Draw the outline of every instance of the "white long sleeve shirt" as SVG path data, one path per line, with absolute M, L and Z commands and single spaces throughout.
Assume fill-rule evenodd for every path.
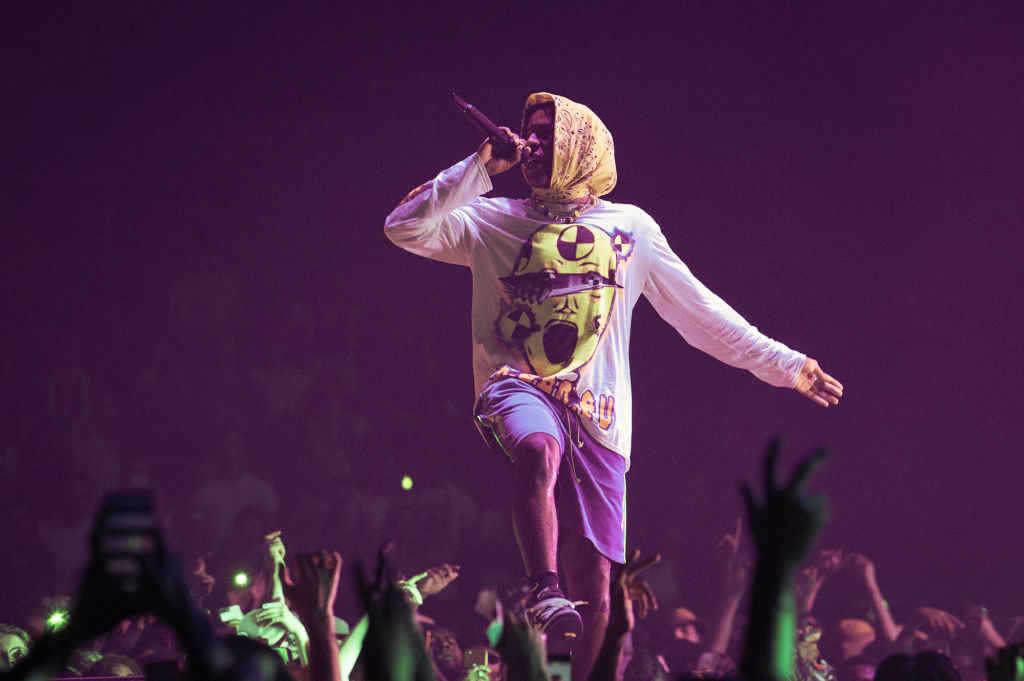
M 646 296 L 660 316 L 675 328 L 687 343 L 730 365 L 748 370 L 770 385 L 793 388 L 806 356 L 764 335 L 696 279 L 669 246 L 657 223 L 638 207 L 601 200 L 570 224 L 557 223 L 526 200 L 481 197 L 493 187 L 481 158 L 475 154 L 443 172 L 392 211 L 386 220 L 385 233 L 395 244 L 418 255 L 471 268 L 473 276 L 472 321 L 474 379 L 477 391 L 495 373 L 528 381 L 578 414 L 589 432 L 609 448 L 629 460 L 632 425 L 631 387 L 628 356 L 632 312 L 640 294 Z

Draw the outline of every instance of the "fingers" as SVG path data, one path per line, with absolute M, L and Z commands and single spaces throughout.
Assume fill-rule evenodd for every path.
M 660 554 L 655 554 L 637 562 L 634 557 L 627 566 L 627 573 L 630 580 L 643 571 L 660 562 L 661 558 Z M 634 556 L 639 556 L 639 550 L 634 552 Z
M 810 388 L 804 394 L 814 401 L 824 406 L 837 405 L 842 394 L 842 388 L 837 384 L 831 384 L 819 381 L 812 384 Z
M 500 129 L 508 135 L 510 140 L 516 145 L 516 152 L 512 159 L 517 163 L 522 162 L 529 153 L 529 147 L 527 141 L 511 130 L 507 127 L 501 125 Z
M 843 386 L 839 381 L 822 370 L 817 361 L 807 356 L 798 378 L 796 390 L 821 406 L 836 405 L 843 394 Z
M 838 404 L 838 399 L 834 396 L 825 393 L 818 388 L 813 387 L 803 394 L 810 399 L 821 406 L 828 407 L 828 406 Z
M 725 533 L 719 540 L 715 548 L 721 552 L 723 556 L 731 560 L 737 555 L 741 544 L 742 532 L 742 517 L 737 515 L 735 527 L 732 533 Z
M 284 614 L 283 605 L 278 601 L 263 605 L 254 615 L 253 618 L 257 624 L 264 625 L 272 623 L 281 620 Z
M 627 560 L 618 570 L 615 581 L 620 587 L 626 587 L 629 580 L 631 566 L 639 559 L 640 553 L 640 549 L 634 549 L 634 550 L 627 559 Z
M 478 149 L 478 153 L 486 154 L 485 163 L 487 162 L 486 156 L 501 162 L 502 168 L 497 171 L 501 172 L 517 164 L 523 160 L 527 152 L 523 153 L 527 148 L 527 142 L 509 129 L 508 127 L 503 126 L 498 128 L 507 135 L 509 140 L 514 146 L 514 150 L 510 156 L 503 155 L 495 146 L 493 140 L 489 137 L 484 140 Z
M 642 580 L 630 583 L 630 598 L 637 603 L 637 613 L 640 618 L 645 618 L 649 611 L 658 609 L 658 605 L 656 597 L 653 591 L 647 582 Z
M 290 587 L 294 590 L 296 586 L 319 583 L 325 577 L 328 581 L 335 579 L 339 575 L 343 560 L 338 551 L 332 551 L 320 550 L 314 553 L 299 554 L 292 563 L 297 577 L 293 579 L 284 564 L 279 565 L 279 573 L 286 590 Z
M 798 388 L 798 392 L 819 405 L 826 407 L 838 404 L 838 396 L 826 391 L 823 384 L 818 382 L 813 382 L 807 387 L 802 389 Z
M 814 474 L 824 463 L 830 457 L 830 452 L 825 449 L 821 449 L 814 452 L 810 455 L 800 462 L 789 483 L 787 488 L 790 493 L 796 495 L 802 495 Z
M 446 582 L 457 578 L 459 574 L 460 566 L 447 563 L 445 563 L 440 566 L 431 569 L 431 571 L 435 571 Z
M 828 402 L 824 398 L 820 397 L 813 393 L 809 391 L 800 391 L 802 395 L 803 395 L 812 401 L 821 406 L 828 407 Z
M 827 376 L 821 383 L 824 390 L 837 398 L 842 397 L 843 393 L 843 389 L 842 384 Z
M 838 380 L 821 370 L 819 365 L 817 372 L 818 377 L 822 383 L 824 383 L 828 390 L 838 396 L 842 396 L 843 386 Z
M 966 627 L 964 622 L 951 613 L 944 611 L 940 611 L 943 623 L 953 631 L 957 629 L 962 629 Z
M 343 559 L 338 551 L 332 551 L 325 554 L 324 561 L 324 567 L 333 574 L 338 574 L 343 563 Z
M 824 373 L 819 371 L 812 379 L 810 386 L 804 394 L 814 401 L 824 406 L 837 405 L 843 394 L 843 385 L 830 376 Z
M 637 613 L 640 618 L 646 617 L 648 611 L 658 609 L 657 599 L 651 587 L 643 580 L 634 579 L 639 573 L 660 562 L 661 558 L 660 554 L 655 554 L 640 560 L 641 551 L 635 548 L 626 562 L 620 569 L 616 577 L 616 583 L 618 587 L 625 590 L 625 595 L 631 600 L 637 602 Z

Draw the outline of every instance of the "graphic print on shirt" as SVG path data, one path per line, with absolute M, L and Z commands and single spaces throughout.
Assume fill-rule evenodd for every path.
M 574 386 L 580 370 L 593 356 L 609 323 L 619 285 L 615 278 L 620 266 L 627 261 L 633 251 L 633 239 L 629 233 L 616 229 L 611 234 L 598 227 L 582 223 L 546 224 L 533 233 L 523 244 L 509 275 L 501 278 L 506 293 L 494 326 L 499 340 L 507 346 L 518 349 L 534 376 L 549 379 L 558 376 L 560 380 L 545 380 L 542 387 L 550 385 L 553 389 L 545 391 L 567 404 L 579 404 L 582 398 L 575 394 Z

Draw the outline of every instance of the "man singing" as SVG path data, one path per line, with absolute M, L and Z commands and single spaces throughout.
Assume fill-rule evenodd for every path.
M 632 310 L 641 294 L 691 345 L 774 386 L 792 388 L 824 407 L 838 403 L 843 385 L 820 369 L 818 362 L 760 333 L 699 281 L 671 249 L 655 221 L 638 207 L 603 200 L 616 184 L 613 138 L 591 109 L 557 95 L 536 92 L 526 100 L 520 136 L 506 130 L 518 149 L 512 159 L 499 158 L 486 140 L 474 154 L 412 191 L 386 219 L 385 233 L 397 245 L 421 256 L 470 267 L 473 275 L 472 319 L 474 376 L 478 393 L 474 416 L 490 441 L 514 462 L 513 520 L 515 533 L 532 589 L 527 614 L 532 624 L 546 634 L 550 650 L 573 648 L 574 678 L 587 679 L 607 626 L 610 563 L 625 560 L 625 473 L 629 466 L 632 404 L 628 354 Z M 532 192 L 528 200 L 481 197 L 493 188 L 489 178 L 519 164 Z M 559 555 L 567 589 L 563 592 L 556 573 Z

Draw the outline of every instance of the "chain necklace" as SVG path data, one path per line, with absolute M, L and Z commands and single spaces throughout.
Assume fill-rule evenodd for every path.
M 592 195 L 588 195 L 588 204 L 581 204 L 569 214 L 561 214 L 548 209 L 547 205 L 533 197 L 528 200 L 533 205 L 535 209 L 543 213 L 552 221 L 567 224 L 572 223 L 583 214 L 598 204 L 598 199 Z

